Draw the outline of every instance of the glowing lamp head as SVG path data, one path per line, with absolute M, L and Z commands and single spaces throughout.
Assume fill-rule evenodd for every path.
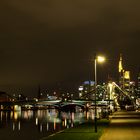
M 101 56 L 97 56 L 97 62 L 101 63 L 105 61 L 105 57 Z

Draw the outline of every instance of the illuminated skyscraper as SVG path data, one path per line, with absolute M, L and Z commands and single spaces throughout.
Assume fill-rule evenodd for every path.
M 120 54 L 119 67 L 119 72 L 120 74 L 123 70 L 122 61 L 122 54 Z
M 130 91 L 130 71 L 128 71 L 124 70 L 123 65 L 123 61 L 122 54 L 120 54 L 119 67 L 118 65 L 119 77 L 119 81 L 120 87 L 124 90 L 128 92 Z
M 122 61 L 123 63 L 122 54 L 120 54 L 120 58 L 118 67 L 119 75 L 119 83 L 121 88 L 124 88 L 124 71 Z
M 125 71 L 124 74 L 124 88 L 126 91 L 130 92 L 130 71 Z

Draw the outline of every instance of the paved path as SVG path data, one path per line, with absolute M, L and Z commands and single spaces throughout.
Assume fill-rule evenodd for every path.
M 105 130 L 103 135 L 101 136 L 100 140 L 140 140 L 140 112 L 131 111 L 125 112 L 127 111 L 118 111 L 120 112 L 115 112 L 112 116 L 111 122 L 109 127 Z

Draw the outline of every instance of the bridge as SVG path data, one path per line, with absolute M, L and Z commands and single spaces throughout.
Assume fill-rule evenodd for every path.
M 89 110 L 90 108 L 94 109 L 95 101 L 96 100 L 83 100 L 77 99 L 79 100 L 72 100 L 63 102 L 60 100 L 48 101 L 46 100 L 42 101 L 38 101 L 35 106 L 37 106 L 40 110 L 41 108 L 44 109 L 42 108 L 46 109 L 44 108 L 48 109 L 55 108 L 61 111 L 76 111 L 76 109 L 79 110 Z M 100 100 L 101 101 L 97 101 L 97 103 L 96 103 L 98 107 L 106 107 L 106 109 L 108 105 L 108 101 Z
M 17 105 L 21 106 L 23 110 L 24 109 L 47 109 L 56 108 L 63 111 L 74 110 L 78 107 L 82 109 L 82 110 L 86 110 L 89 108 L 94 108 L 95 101 L 93 96 L 95 91 L 94 89 L 91 91 L 84 95 L 89 97 L 90 93 L 92 95 L 90 99 L 87 100 L 87 99 L 70 100 L 66 102 L 64 102 L 60 100 L 42 100 L 34 101 L 36 100 L 25 101 L 27 100 L 21 101 L 13 101 L 12 98 L 8 94 L 2 93 L 0 94 L 5 96 L 4 98 L 0 98 L 0 110 L 10 110 L 14 109 L 14 106 Z M 102 98 L 100 98 L 96 99 L 96 102 L 97 106 L 103 106 L 111 108 L 111 106 L 116 107 L 114 108 L 119 108 L 126 105 L 128 101 L 126 103 L 126 100 L 129 100 L 135 107 L 135 103 L 134 99 L 132 99 L 128 92 L 127 92 L 123 90 L 114 82 L 109 82 L 106 86 L 102 88 L 102 91 L 104 95 L 102 95 Z M 120 92 L 116 92 L 116 88 L 118 91 Z M 99 93 L 101 92 L 100 90 Z
M 109 92 L 108 90 L 110 97 L 110 99 L 114 100 L 115 105 L 121 108 L 121 109 L 125 109 L 125 106 L 128 105 L 132 105 L 134 108 L 135 110 L 136 106 L 136 100 L 135 102 L 136 98 L 134 94 L 133 97 L 129 92 L 119 87 L 115 82 L 112 82 L 108 84 L 108 88 Z

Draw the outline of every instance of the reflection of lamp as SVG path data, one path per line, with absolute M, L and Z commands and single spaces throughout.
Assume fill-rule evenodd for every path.
M 101 63 L 105 61 L 105 57 L 101 56 L 95 56 L 94 62 L 95 74 L 95 132 L 97 132 L 97 111 L 96 98 L 97 88 L 96 90 L 97 82 L 97 62 Z

